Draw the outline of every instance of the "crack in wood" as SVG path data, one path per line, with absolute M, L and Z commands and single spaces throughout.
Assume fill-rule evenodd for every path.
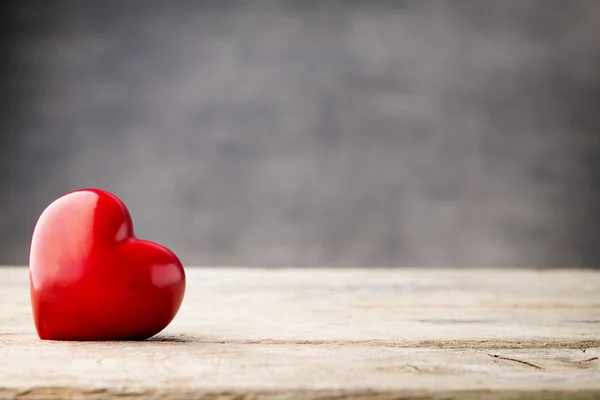
M 387 340 L 383 339 L 359 340 L 281 339 L 266 338 L 262 339 L 228 339 L 206 338 L 195 338 L 191 336 L 171 336 L 159 337 L 145 341 L 145 343 L 183 343 L 237 345 L 282 345 L 335 346 L 350 346 L 411 348 L 458 349 L 490 350 L 513 349 L 583 349 L 600 347 L 600 340 L 482 340 Z
M 496 354 L 489 354 L 488 352 L 488 356 L 499 359 L 516 362 L 525 365 L 541 370 L 543 369 L 542 367 L 537 365 L 530 362 L 517 359 Z

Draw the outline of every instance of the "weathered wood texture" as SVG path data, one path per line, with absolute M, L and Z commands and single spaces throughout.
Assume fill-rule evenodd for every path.
M 178 317 L 161 335 L 143 342 L 78 343 L 41 341 L 36 337 L 30 313 L 26 268 L 0 269 L 0 398 L 101 398 L 115 396 L 122 398 L 180 398 L 277 400 L 346 398 L 387 400 L 412 397 L 435 399 L 600 398 L 600 272 L 585 271 L 429 270 L 306 270 L 188 269 L 188 292 Z

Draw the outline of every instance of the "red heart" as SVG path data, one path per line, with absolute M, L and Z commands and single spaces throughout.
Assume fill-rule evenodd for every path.
M 148 338 L 163 330 L 172 320 L 180 308 L 185 290 L 185 275 L 181 262 L 173 252 L 158 244 L 138 239 L 134 236 L 131 217 L 125 205 L 113 194 L 97 189 L 85 189 L 66 194 L 49 205 L 40 216 L 32 237 L 29 272 L 32 307 L 37 333 L 42 340 L 140 340 Z

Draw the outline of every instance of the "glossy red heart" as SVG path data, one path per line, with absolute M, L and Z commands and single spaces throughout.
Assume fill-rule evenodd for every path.
M 131 217 L 125 205 L 113 194 L 97 189 L 84 189 L 67 194 L 55 201 L 44 210 L 37 223 L 32 237 L 29 272 L 32 308 L 36 328 L 40 338 L 50 340 L 140 340 L 148 338 L 163 330 L 172 320 L 180 308 L 185 290 L 185 275 L 181 262 L 173 252 L 158 244 L 138 239 L 134 235 Z

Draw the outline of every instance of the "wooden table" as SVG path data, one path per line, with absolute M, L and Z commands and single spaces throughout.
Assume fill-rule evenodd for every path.
M 93 399 L 199 398 L 213 400 L 305 400 L 320 399 L 385 400 L 410 398 L 429 399 L 518 399 L 562 398 L 583 399 L 600 398 L 600 272 L 582 271 L 373 269 L 369 270 L 287 269 L 265 270 L 188 268 L 188 292 L 176 320 L 162 333 L 149 341 L 89 343 L 40 341 L 35 334 L 30 311 L 26 268 L 0 268 L 0 398 Z

